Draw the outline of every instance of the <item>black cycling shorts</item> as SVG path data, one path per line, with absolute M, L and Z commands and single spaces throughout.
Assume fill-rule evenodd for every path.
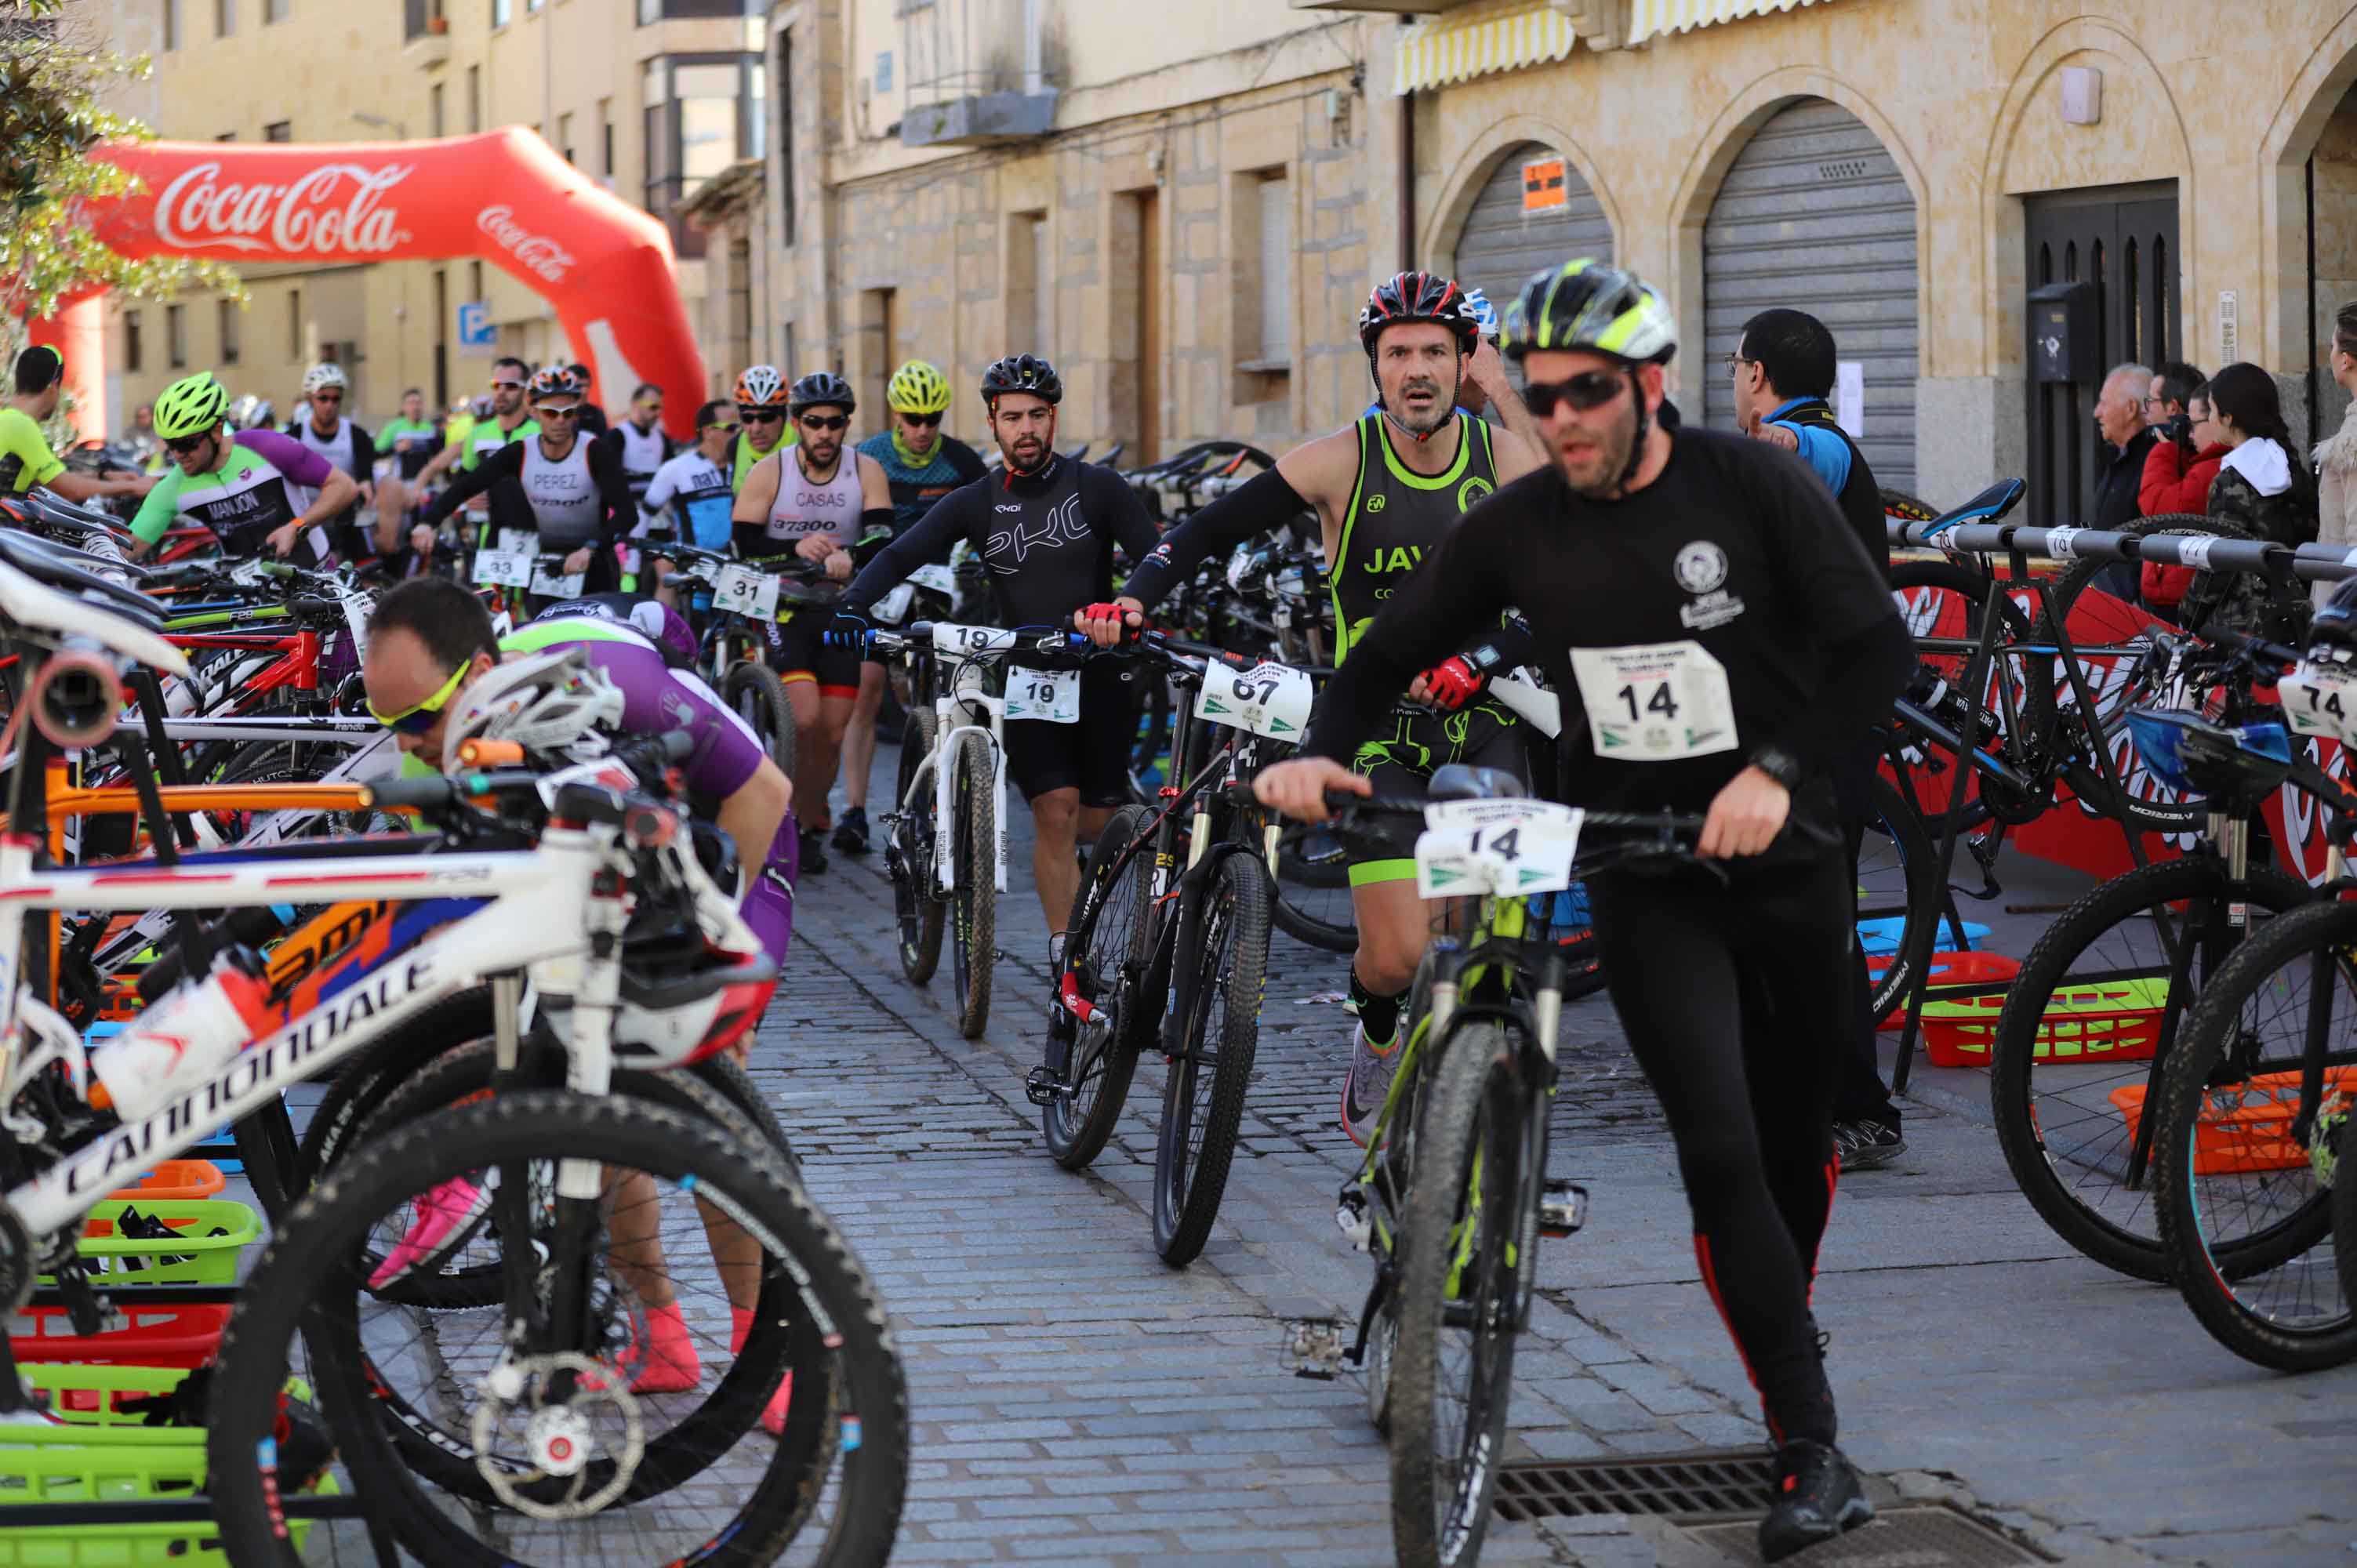
M 1530 733 L 1514 715 L 1493 703 L 1482 702 L 1447 714 L 1405 706 L 1394 709 L 1385 727 L 1359 748 L 1351 764 L 1353 771 L 1371 779 L 1377 795 L 1421 797 L 1436 769 L 1452 764 L 1503 769 L 1527 784 L 1531 774 L 1526 737 Z M 1350 864 L 1351 886 L 1415 879 L 1414 857 L 1374 850 Z
M 1008 773 L 1023 798 L 1029 801 L 1058 789 L 1077 788 L 1082 806 L 1114 808 L 1130 800 L 1128 767 L 1136 735 L 1142 690 L 1119 664 L 1099 660 L 1083 667 L 1081 688 L 1081 723 L 1068 725 L 1028 719 L 1007 721 L 1003 727 Z
M 823 635 L 833 616 L 823 609 L 802 608 L 789 621 L 769 625 L 770 663 L 784 681 L 814 680 L 823 695 L 856 697 L 859 684 L 861 655 L 854 650 L 824 646 Z

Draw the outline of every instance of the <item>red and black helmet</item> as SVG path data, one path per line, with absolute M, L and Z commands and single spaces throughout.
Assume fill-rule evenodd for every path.
M 1381 283 L 1373 290 L 1358 321 L 1363 349 L 1372 358 L 1378 338 L 1386 328 L 1409 323 L 1432 323 L 1447 327 L 1458 336 L 1461 353 L 1470 354 L 1477 349 L 1481 322 L 1466 291 L 1451 280 L 1420 271 L 1405 271 Z

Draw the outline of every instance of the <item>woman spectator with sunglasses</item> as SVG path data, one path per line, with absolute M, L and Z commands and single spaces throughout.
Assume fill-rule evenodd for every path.
M 519 488 L 543 552 L 565 553 L 562 573 L 584 577 L 579 592 L 602 593 L 619 587 L 619 564 L 614 547 L 628 532 L 637 514 L 618 455 L 612 446 L 584 439 L 577 427 L 583 393 L 569 366 L 544 369 L 533 375 L 526 390 L 538 433 L 531 439 L 501 446 L 464 473 L 428 506 L 419 521 L 436 527 L 462 503 L 504 480 Z

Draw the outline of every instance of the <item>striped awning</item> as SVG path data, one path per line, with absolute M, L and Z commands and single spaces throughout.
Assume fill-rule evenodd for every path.
M 1628 44 L 1635 45 L 1659 35 L 1677 33 L 1764 14 L 1786 12 L 1831 0 L 1632 0 Z
M 1520 0 L 1504 7 L 1491 6 L 1421 22 L 1402 31 L 1395 47 L 1394 91 L 1403 95 L 1478 77 L 1563 59 L 1570 54 L 1578 38 L 1571 18 L 1544 0 Z

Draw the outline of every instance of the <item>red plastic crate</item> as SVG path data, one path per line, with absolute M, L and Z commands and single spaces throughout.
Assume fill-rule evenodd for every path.
M 2164 1020 L 2167 980 L 2106 982 L 2057 988 L 2039 1026 L 2033 1049 L 2034 1063 L 2147 1060 L 2156 1053 Z M 1984 1068 L 1991 1062 L 1994 1036 L 2007 997 L 2001 993 L 1926 1004 L 1922 1025 L 1927 1055 L 1934 1066 Z
M 2019 961 L 1993 952 L 1940 950 L 1931 954 L 1931 985 L 1927 1002 L 1944 987 L 1967 987 L 2009 981 L 2020 972 Z M 1903 1000 L 1879 1026 L 1884 1032 L 1903 1030 L 1906 1015 Z M 1868 955 L 1866 960 L 1871 976 L 1878 976 L 1894 960 L 1893 955 Z
M 7 1319 L 10 1352 L 19 1363 L 71 1363 L 194 1369 L 211 1359 L 231 1310 L 227 1304 L 162 1306 L 128 1305 L 117 1294 L 118 1310 L 131 1321 L 125 1326 L 88 1337 L 75 1336 L 64 1307 L 30 1305 Z
M 2207 1090 L 2196 1127 L 2194 1166 L 2196 1176 L 2213 1176 L 2298 1168 L 2309 1161 L 2309 1148 L 2291 1135 L 2291 1124 L 2298 1110 L 2301 1073 L 2296 1070 L 2254 1076 L 2239 1087 Z M 2122 1112 L 2131 1141 L 2136 1136 L 2147 1096 L 2144 1085 L 2131 1085 L 2114 1090 L 2106 1098 Z M 2326 1098 L 2357 1096 L 2357 1066 L 2328 1069 L 2324 1075 Z

